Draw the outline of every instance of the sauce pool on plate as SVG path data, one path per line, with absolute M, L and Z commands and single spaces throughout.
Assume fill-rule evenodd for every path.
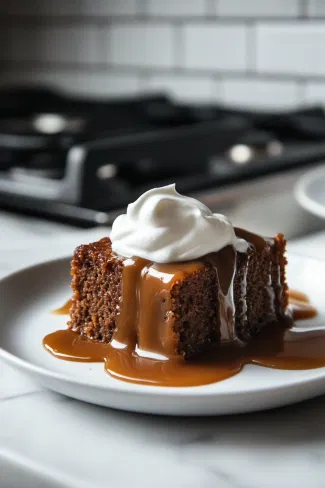
M 137 345 L 130 342 L 123 344 L 113 340 L 110 344 L 99 343 L 83 338 L 69 329 L 57 331 L 46 336 L 43 341 L 44 348 L 57 358 L 70 361 L 87 362 L 104 362 L 107 373 L 114 378 L 129 382 L 148 385 L 181 387 L 186 386 L 198 386 L 218 382 L 235 375 L 247 364 L 254 364 L 270 368 L 290 370 L 301 370 L 312 369 L 325 366 L 325 330 L 300 331 L 294 327 L 288 329 L 285 319 L 278 323 L 265 327 L 257 337 L 246 345 L 232 343 L 219 346 L 214 348 L 202 360 L 184 361 L 182 357 L 176 355 L 166 358 L 143 351 L 137 349 Z M 295 321 L 312 318 L 317 315 L 317 311 L 309 302 L 308 297 L 300 292 L 289 291 L 289 308 Z M 61 315 L 70 313 L 71 300 L 58 309 L 54 313 Z

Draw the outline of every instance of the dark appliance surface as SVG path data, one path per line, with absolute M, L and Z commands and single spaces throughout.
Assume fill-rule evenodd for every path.
M 325 116 L 322 107 L 309 107 L 291 112 L 279 113 L 237 110 L 219 105 L 203 106 L 177 103 L 163 94 L 116 99 L 97 100 L 73 97 L 46 87 L 12 87 L 0 89 L 0 208 L 31 214 L 84 226 L 108 224 L 133 200 L 149 188 L 175 182 L 179 191 L 189 194 L 209 192 L 242 182 L 251 181 L 265 175 L 289 171 L 319 163 L 325 157 Z

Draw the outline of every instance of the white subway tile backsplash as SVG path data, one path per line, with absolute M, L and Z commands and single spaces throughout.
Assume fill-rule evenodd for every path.
M 268 25 L 264 24 L 257 27 L 257 70 L 260 72 L 279 73 L 297 75 L 325 75 L 325 23 L 314 23 L 299 22 L 292 24 L 288 24 Z
M 217 99 L 233 105 L 264 107 L 290 107 L 302 101 L 325 103 L 325 0 L 64 0 L 0 0 L 0 57 L 9 73 L 0 72 L 0 81 L 18 74 L 20 61 L 22 74 L 32 81 L 52 82 L 61 87 L 79 93 L 98 96 L 114 94 L 134 93 L 140 90 L 165 90 L 178 99 L 204 102 Z M 304 91 L 300 81 L 305 80 Z M 17 81 L 22 81 L 23 77 L 18 76 Z
M 51 15 L 52 5 L 53 7 L 53 1 L 49 0 L 45 7 L 43 0 L 33 0 L 33 2 L 30 2 L 22 0 L 11 0 L 9 1 L 0 1 L 0 11 L 1 15 L 15 15 L 26 16 Z M 76 4 L 77 0 L 67 0 L 63 6 L 62 11 L 69 10 L 71 4 Z
M 312 103 L 320 103 L 324 105 L 325 105 L 325 80 L 321 82 L 308 82 L 305 88 L 304 99 L 305 102 Z
M 156 24 L 123 24 L 119 25 L 115 24 L 111 28 L 107 35 L 107 59 L 108 63 L 112 62 L 112 64 L 137 66 L 142 67 L 172 67 L 174 61 L 173 28 L 174 27 Z
M 6 33 L 7 45 L 7 49 L 0 51 L 0 60 L 27 61 L 85 63 L 93 63 L 99 61 L 98 38 L 98 33 L 96 27 L 88 26 L 35 26 L 13 26 Z
M 37 61 L 43 53 L 42 46 L 40 40 L 42 33 L 40 30 L 36 31 L 34 27 L 30 28 L 26 27 L 7 26 L 0 29 L 0 40 L 1 46 L 6 46 L 6 49 L 0 49 L 0 61 L 24 61 L 27 59 Z
M 86 15 L 122 16 L 133 16 L 137 14 L 137 0 L 82 0 L 82 13 Z
M 216 11 L 218 15 L 228 17 L 245 17 L 249 18 L 268 17 L 294 17 L 298 16 L 300 3 L 299 0 L 215 0 L 216 4 Z
M 0 14 L 17 15 L 29 17 L 34 16 L 57 16 L 78 15 L 83 13 L 84 5 L 87 0 L 45 0 L 35 0 L 31 1 L 19 0 L 12 0 L 0 2 Z
M 230 79 L 222 81 L 222 87 L 223 101 L 228 104 L 239 105 L 244 107 L 275 108 L 283 108 L 295 106 L 299 101 L 299 95 L 297 83 L 289 81 L 265 80 L 244 79 Z
M 96 97 L 129 94 L 140 92 L 140 81 L 139 76 L 133 75 L 114 73 L 75 71 L 68 70 L 62 71 L 52 70 L 54 69 L 46 70 L 42 70 L 21 72 L 17 71 L 5 72 L 1 77 L 0 81 L 2 85 L 8 83 L 30 83 L 34 84 L 41 83 L 57 87 L 69 93 L 92 96 Z
M 306 0 L 307 2 L 308 7 L 307 8 L 307 12 L 310 17 L 316 17 L 320 16 L 324 17 L 325 15 L 325 4 L 324 0 Z
M 62 16 L 73 15 L 81 16 L 83 15 L 92 16 L 105 15 L 103 16 L 126 15 L 131 16 L 137 14 L 137 0 L 49 0 L 35 0 L 31 1 L 25 0 L 12 0 L 8 1 L 0 1 L 0 13 L 3 14 L 27 16 Z
M 206 11 L 206 0 L 147 0 L 147 12 L 149 15 L 156 16 L 177 17 L 200 16 L 205 15 Z
M 189 68 L 211 70 L 245 70 L 247 65 L 247 28 L 240 25 L 230 25 L 211 24 L 207 25 L 188 25 L 183 28 L 184 55 L 183 66 Z
M 71 73 L 65 74 L 63 87 L 67 90 L 73 86 L 73 92 L 82 95 L 91 94 L 99 97 L 103 96 L 124 95 L 136 93 L 140 90 L 140 80 L 139 76 L 135 75 L 108 73 L 93 73 Z
M 180 100 L 187 101 L 207 102 L 212 101 L 216 83 L 212 78 L 206 77 L 197 77 L 182 75 L 168 75 L 170 76 L 162 75 L 153 75 L 148 78 L 143 85 L 144 90 L 149 91 L 162 91 L 166 92 Z

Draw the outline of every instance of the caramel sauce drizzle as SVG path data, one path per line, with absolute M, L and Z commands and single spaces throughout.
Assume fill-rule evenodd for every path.
M 289 309 L 292 315 L 294 320 L 300 320 L 309 319 L 313 318 L 317 316 L 317 312 L 316 308 L 311 305 L 308 298 L 304 293 L 297 291 L 293 290 L 289 290 Z
M 53 314 L 56 315 L 69 315 L 70 310 L 72 303 L 72 299 L 69 299 L 64 305 L 52 311 Z
M 125 381 L 149 385 L 164 386 L 195 386 L 213 383 L 226 379 L 240 372 L 245 364 L 254 364 L 270 368 L 293 370 L 312 369 L 325 366 L 325 330 L 303 331 L 296 329 L 287 329 L 285 321 L 265 327 L 258 337 L 245 346 L 234 344 L 224 345 L 214 348 L 204 360 L 184 361 L 182 357 L 171 354 L 170 357 L 141 356 L 141 351 L 136 349 L 136 343 L 120 334 L 117 335 L 120 348 L 115 344 L 105 344 L 91 341 L 80 336 L 69 329 L 57 331 L 45 337 L 43 343 L 46 350 L 59 359 L 82 362 L 104 362 L 106 371 L 114 378 Z M 289 301 L 294 320 L 300 320 L 314 317 L 317 313 L 315 309 L 309 302 L 307 297 L 299 292 L 289 291 Z M 64 310 L 67 315 L 69 307 L 61 307 L 59 314 Z M 150 330 L 155 328 L 148 327 L 147 333 L 151 334 Z M 146 343 L 146 332 L 143 337 Z
M 257 337 L 246 344 L 239 340 L 236 334 L 233 286 L 236 269 L 236 252 L 232 246 L 227 246 L 219 251 L 192 262 L 165 264 L 156 264 L 141 258 L 132 258 L 124 260 L 122 281 L 123 285 L 122 300 L 112 341 L 109 345 L 93 341 L 77 334 L 70 329 L 57 331 L 45 337 L 43 341 L 44 348 L 57 358 L 70 361 L 89 362 L 104 362 L 107 373 L 113 378 L 129 382 L 160 386 L 198 386 L 217 382 L 235 375 L 247 364 L 254 364 L 270 368 L 293 370 L 311 369 L 325 366 L 325 330 L 303 331 L 292 326 L 292 320 L 300 320 L 311 319 L 317 315 L 317 311 L 310 303 L 307 296 L 297 291 L 290 290 L 288 316 L 264 327 Z M 173 327 L 174 321 L 171 292 L 175 284 L 204 267 L 207 262 L 215 271 L 217 296 L 216 307 L 218 342 L 202 359 L 187 361 L 177 352 L 178 337 Z M 271 309 L 276 300 L 280 300 L 283 291 L 280 281 L 280 266 L 274 285 L 270 271 L 266 292 L 270 297 Z M 259 251 L 268 247 L 272 240 L 267 240 L 241 229 L 236 229 L 237 236 L 246 240 Z M 59 315 L 69 314 L 72 301 L 68 301 L 64 306 L 52 312 Z M 246 296 L 246 276 L 244 272 L 241 295 Z M 247 306 L 245 302 L 243 310 L 246 315 Z

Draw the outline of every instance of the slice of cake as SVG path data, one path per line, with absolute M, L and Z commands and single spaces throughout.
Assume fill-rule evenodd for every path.
M 241 229 L 234 229 L 225 217 L 213 214 L 205 206 L 193 199 L 179 195 L 173 185 L 149 191 L 128 207 L 127 214 L 119 217 L 113 225 L 112 240 L 105 238 L 92 244 L 80 246 L 76 249 L 72 263 L 72 283 L 73 295 L 69 326 L 74 331 L 93 340 L 108 343 L 113 340 L 116 347 L 129 347 L 140 354 L 144 351 L 165 356 L 180 354 L 187 358 L 196 357 L 212 345 L 227 342 L 247 342 L 258 333 L 261 328 L 285 316 L 288 302 L 285 275 L 285 240 L 280 233 L 273 239 L 265 239 Z

